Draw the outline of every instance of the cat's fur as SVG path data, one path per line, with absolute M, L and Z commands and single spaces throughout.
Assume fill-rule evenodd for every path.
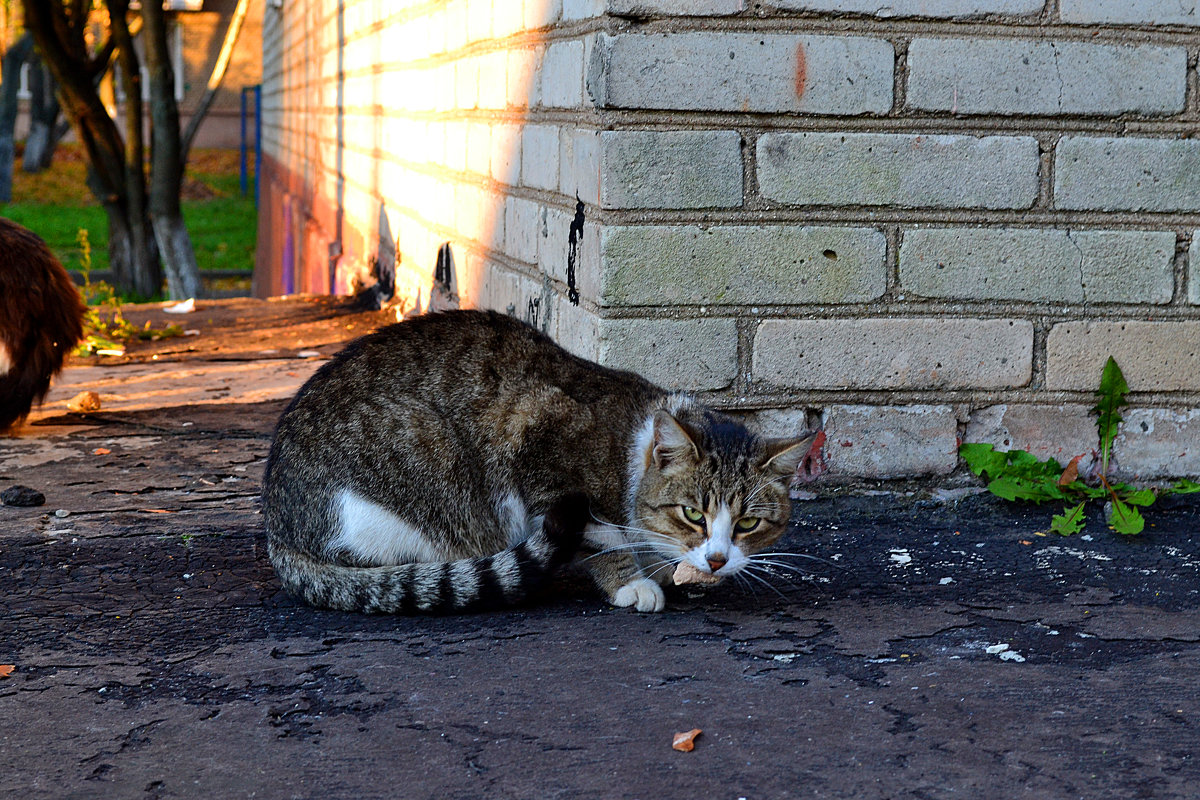
M 66 271 L 42 240 L 30 231 L 5 218 L 0 218 L 0 432 L 6 431 L 24 419 L 33 405 L 44 398 L 52 377 L 59 372 L 67 355 L 83 336 L 82 318 L 84 307 L 79 293 Z
M 281 417 L 265 471 L 263 501 L 270 558 L 287 591 L 318 607 L 376 612 L 451 611 L 502 606 L 524 600 L 556 566 L 572 557 L 584 533 L 583 562 L 613 604 L 659 612 L 665 603 L 662 587 L 684 559 L 704 573 L 735 574 L 782 533 L 789 516 L 788 482 L 812 440 L 764 441 L 733 420 L 627 372 L 611 370 L 573 356 L 527 325 L 496 312 L 454 311 L 415 318 L 355 341 L 308 381 Z M 735 528 L 742 517 L 762 520 L 744 535 Z

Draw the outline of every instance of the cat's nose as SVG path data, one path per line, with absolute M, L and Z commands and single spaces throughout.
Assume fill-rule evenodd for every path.
M 718 554 L 712 554 L 707 557 L 707 562 L 710 568 L 714 573 L 726 564 L 728 560 L 724 554 L 716 553 Z

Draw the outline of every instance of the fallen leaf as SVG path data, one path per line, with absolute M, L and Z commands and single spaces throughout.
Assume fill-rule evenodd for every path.
M 107 448 L 95 448 L 92 452 L 93 455 L 107 455 L 111 453 L 111 450 Z
M 1023 539 L 1018 541 L 1023 545 L 1031 545 L 1034 543 L 1030 540 L 1027 540 Z
M 15 670 L 15 665 L 7 664 L 0 664 L 0 678 L 5 678 L 9 676 Z
M 1058 486 L 1065 486 L 1077 480 L 1078 478 L 1078 463 L 1083 455 L 1077 455 L 1072 459 L 1064 470 L 1058 481 Z
M 690 752 L 694 749 L 696 737 L 702 733 L 702 729 L 693 729 L 689 731 L 677 733 L 673 737 L 672 748 L 681 752 Z
M 164 509 L 151 508 L 147 509 L 140 509 L 144 513 L 167 514 L 176 513 L 170 510 Z

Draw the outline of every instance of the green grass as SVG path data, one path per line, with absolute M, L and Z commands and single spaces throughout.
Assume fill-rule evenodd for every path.
M 61 145 L 51 169 L 36 175 L 24 175 L 18 164 L 14 175 L 13 202 L 0 205 L 0 214 L 28 228 L 41 236 L 69 270 L 78 270 L 81 256 L 78 240 L 78 229 L 87 229 L 92 251 L 92 271 L 108 270 L 108 227 L 106 214 L 91 195 L 85 184 L 85 167 L 78 148 Z M 182 208 L 200 270 L 253 270 L 257 214 L 252 196 L 243 199 L 240 195 L 237 156 L 234 151 L 200 150 L 190 160 L 185 195 L 201 199 L 183 199 Z

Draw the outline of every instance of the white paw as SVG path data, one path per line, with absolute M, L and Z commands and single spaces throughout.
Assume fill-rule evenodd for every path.
M 619 607 L 625 607 L 634 606 L 638 612 L 659 612 L 664 609 L 666 601 L 663 589 L 655 582 L 642 576 L 622 586 L 614 595 L 612 599 L 613 604 Z

